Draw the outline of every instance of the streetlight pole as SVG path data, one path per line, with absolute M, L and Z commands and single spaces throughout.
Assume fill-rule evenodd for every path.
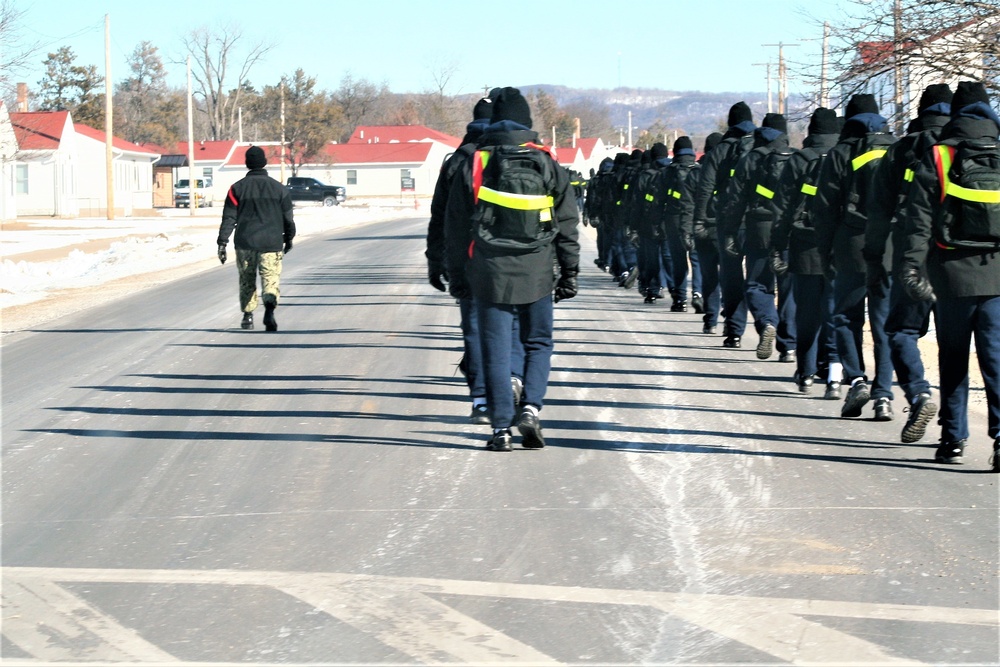
M 787 44 L 780 42 L 776 44 L 765 44 L 761 46 L 777 46 L 779 50 L 778 63 L 778 79 L 779 83 L 778 104 L 778 114 L 785 114 L 786 110 L 787 94 L 787 84 L 786 67 L 784 59 L 783 50 L 786 46 L 800 46 L 797 44 Z
M 761 66 L 766 67 L 766 77 L 767 99 L 767 112 L 770 113 L 773 111 L 772 100 L 771 77 L 771 67 L 772 63 L 769 61 L 766 63 L 754 63 L 753 66 Z

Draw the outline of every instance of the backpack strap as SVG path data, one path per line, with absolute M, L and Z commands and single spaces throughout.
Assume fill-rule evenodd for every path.
M 948 175 L 957 149 L 948 145 L 938 144 L 934 153 L 935 162 L 941 187 L 941 201 L 943 202 L 946 196 L 950 196 L 967 201 L 990 204 L 1000 204 L 1000 190 L 978 190 L 963 187 L 951 181 Z
M 882 158 L 887 153 L 887 149 L 879 147 L 871 149 L 852 159 L 851 163 L 853 171 L 857 171 L 870 162 L 874 160 Z
M 480 200 L 506 208 L 521 210 L 542 210 L 554 208 L 554 198 L 550 195 L 531 195 L 503 192 L 482 185 L 483 174 L 490 157 L 489 151 L 477 151 L 473 163 L 473 194 L 475 204 Z M 525 146 L 534 148 L 534 144 L 523 144 Z

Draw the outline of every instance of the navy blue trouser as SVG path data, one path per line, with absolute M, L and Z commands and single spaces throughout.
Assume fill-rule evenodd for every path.
M 789 274 L 796 304 L 795 317 L 797 336 L 797 371 L 802 378 L 817 374 L 820 362 L 828 369 L 831 363 L 839 363 L 839 357 L 831 323 L 833 302 L 833 290 L 831 284 L 824 275 Z M 826 382 L 827 378 L 823 376 L 822 381 Z
M 872 331 L 875 363 L 875 376 L 872 381 L 871 394 L 873 398 L 892 398 L 891 386 L 893 369 L 888 347 L 888 339 L 885 334 L 884 325 L 888 310 L 888 284 L 881 290 L 868 291 L 866 272 L 838 271 L 834 283 L 834 308 L 833 323 L 839 356 L 846 376 L 850 380 L 860 377 L 866 377 L 862 345 L 866 303 L 868 308 L 869 322 Z
M 483 366 L 482 342 L 480 332 L 478 310 L 475 305 L 475 298 L 459 299 L 466 369 L 466 381 L 470 391 L 470 398 L 483 398 L 487 396 L 485 376 Z M 519 337 L 519 324 L 518 319 L 514 318 L 512 323 L 510 376 L 515 376 L 523 380 L 524 376 L 524 350 Z
M 690 272 L 692 293 L 702 294 L 704 297 L 702 278 L 700 268 L 700 259 L 698 254 L 697 247 L 686 253 L 690 262 Z
M 519 335 L 524 353 L 524 390 L 521 404 L 532 405 L 541 410 L 548 383 L 553 349 L 553 301 L 550 294 L 533 303 L 520 305 L 500 304 L 476 299 L 481 330 L 487 401 L 493 429 L 506 428 L 514 423 L 515 413 L 511 384 L 511 353 L 515 319 L 519 326 Z
M 779 323 L 776 302 L 776 279 L 771 267 L 768 250 L 754 247 L 748 247 L 746 251 L 746 274 L 744 285 L 747 306 L 754 319 L 754 324 L 758 334 L 769 324 L 777 328 Z
M 613 275 L 619 275 L 630 270 L 637 262 L 637 255 L 636 248 L 633 246 L 626 233 L 623 225 L 616 225 L 612 233 L 611 252 L 612 258 L 610 264 L 613 270 Z
M 925 377 L 925 369 L 917 342 L 928 332 L 930 316 L 933 306 L 933 301 L 917 301 L 908 296 L 899 281 L 891 281 L 889 313 L 884 327 L 889 340 L 890 352 L 897 380 L 908 402 L 912 403 L 917 395 L 930 392 L 930 384 Z
M 644 291 L 649 290 L 657 291 L 663 287 L 661 261 L 661 248 L 663 240 L 640 236 L 639 241 L 639 247 L 637 253 L 637 260 L 639 269 L 638 280 L 640 288 Z
M 1000 436 L 1000 296 L 985 297 L 955 297 L 939 298 L 935 306 L 935 320 L 937 324 L 938 355 L 941 389 L 941 408 L 938 419 L 942 427 L 941 442 L 948 443 L 969 438 L 968 407 L 970 344 L 974 336 L 980 370 L 984 380 L 988 406 L 988 434 L 991 439 Z
M 745 297 L 743 255 L 734 257 L 724 250 L 721 228 L 719 234 L 720 279 L 721 295 L 721 313 L 724 319 L 724 330 L 726 335 L 742 336 L 745 331 L 747 320 L 747 306 Z M 738 243 L 742 244 L 742 231 Z
M 688 264 L 688 255 L 678 228 L 667 228 L 667 244 L 671 260 L 668 266 L 670 275 L 669 285 L 672 298 L 677 302 L 687 302 L 689 265 Z
M 716 326 L 718 322 L 721 296 L 719 266 L 719 249 L 717 243 L 712 240 L 704 240 L 696 239 L 695 243 L 697 255 L 699 259 L 698 266 L 698 272 L 705 304 L 705 312 L 703 316 L 704 325 Z

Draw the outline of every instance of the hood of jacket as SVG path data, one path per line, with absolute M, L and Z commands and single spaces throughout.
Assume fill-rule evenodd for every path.
M 477 146 L 493 146 L 500 145 L 517 146 L 528 143 L 538 143 L 538 133 L 510 121 L 503 121 L 499 123 L 491 124 L 480 138 Z M 508 124 L 513 125 L 515 128 L 509 128 Z
M 976 103 L 966 106 L 958 110 L 954 117 L 959 118 L 982 119 L 988 119 L 994 122 L 998 128 L 998 133 L 1000 133 L 1000 118 L 997 114 L 988 104 L 981 102 Z
M 942 129 L 940 137 L 941 141 L 952 139 L 957 140 L 983 140 L 996 141 L 1000 130 L 1000 125 L 991 118 L 974 117 L 962 115 L 954 116 Z
M 768 127 L 761 127 L 754 130 L 754 148 L 764 146 L 778 148 L 787 147 L 789 142 L 787 135 L 779 130 Z
M 756 128 L 751 121 L 744 121 L 740 123 L 729 127 L 723 137 L 723 139 L 735 137 L 740 137 L 753 132 Z
M 462 144 L 477 142 L 480 136 L 484 133 L 490 122 L 488 118 L 474 120 L 467 124 L 465 135 L 462 140 Z
M 860 137 L 866 134 L 884 131 L 887 123 L 886 119 L 880 115 L 875 113 L 861 113 L 847 119 L 841 134 L 841 138 Z
M 806 137 L 803 141 L 803 148 L 811 148 L 821 153 L 827 153 L 839 140 L 839 134 L 825 133 L 823 134 L 813 134 Z
M 504 132 L 523 131 L 533 131 L 529 128 L 512 120 L 502 120 L 495 123 L 491 123 L 487 125 L 484 131 L 486 133 Z

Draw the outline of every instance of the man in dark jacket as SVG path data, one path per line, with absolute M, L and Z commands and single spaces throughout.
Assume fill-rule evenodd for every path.
M 752 149 L 754 128 L 751 110 L 747 104 L 741 101 L 731 107 L 728 114 L 728 129 L 717 147 L 711 151 L 702 166 L 695 197 L 694 224 L 696 229 L 700 226 L 707 230 L 710 223 L 707 213 L 708 206 L 714 195 L 724 193 L 735 169 L 736 163 L 741 156 Z M 724 347 L 737 348 L 741 346 L 741 339 L 747 323 L 747 307 L 745 302 L 743 259 L 742 255 L 735 257 L 720 251 L 720 275 L 722 310 L 725 338 L 723 343 Z M 717 218 L 717 230 L 726 223 L 721 218 Z
M 898 277 L 910 296 L 922 300 L 935 299 L 941 394 L 941 440 L 934 458 L 941 463 L 961 463 L 968 437 L 968 405 L 970 344 L 974 337 L 980 368 L 986 387 L 988 410 L 988 435 L 993 441 L 992 470 L 1000 473 L 1000 190 L 995 189 L 1000 176 L 997 140 L 1000 129 L 1000 119 L 990 105 L 985 87 L 979 82 L 960 81 L 951 102 L 951 121 L 941 130 L 940 143 L 922 157 L 914 175 L 902 215 L 906 243 Z M 962 166 L 964 151 L 990 155 L 993 189 L 968 191 L 952 179 L 964 179 L 960 171 L 948 168 L 947 162 L 955 158 L 955 167 Z M 963 228 L 975 213 L 981 215 L 974 239 L 969 239 Z
M 634 205 L 633 216 L 638 239 L 637 265 L 639 270 L 638 281 L 640 293 L 644 296 L 644 303 L 652 304 L 663 295 L 664 268 L 661 264 L 663 252 L 663 247 L 666 242 L 664 231 L 663 209 L 666 193 L 662 186 L 661 174 L 670 164 L 669 151 L 663 143 L 657 142 L 649 150 L 650 161 L 640 173 L 637 183 L 637 195 Z
M 700 269 L 693 243 L 688 242 L 683 226 L 685 221 L 693 217 L 695 187 L 700 166 L 697 162 L 690 137 L 681 136 L 674 140 L 672 148 L 672 161 L 663 174 L 665 201 L 663 206 L 665 234 L 668 248 L 670 277 L 669 282 L 672 300 L 671 312 L 686 312 L 688 308 L 687 294 L 689 281 L 693 286 L 692 303 L 698 313 L 704 312 L 704 303 L 700 292 L 702 288 L 700 275 L 694 276 Z
M 842 372 L 832 327 L 832 283 L 826 275 L 817 248 L 811 208 L 815 196 L 823 158 L 838 141 L 840 129 L 836 114 L 833 110 L 821 107 L 812 114 L 802 149 L 790 157 L 781 177 L 775 198 L 779 215 L 772 229 L 770 242 L 772 267 L 777 275 L 790 274 L 795 305 L 796 341 L 796 369 L 794 379 L 800 392 L 809 393 L 817 373 L 826 384 L 825 399 L 839 399 Z
M 689 250 L 693 249 L 698 258 L 698 272 L 701 278 L 701 290 L 703 297 L 703 333 L 712 335 L 716 333 L 719 315 L 721 294 L 719 284 L 719 255 L 718 236 L 716 230 L 716 194 L 710 195 L 703 212 L 704 218 L 696 225 L 694 221 L 694 197 L 696 196 L 703 169 L 700 168 L 691 174 L 695 177 L 691 184 L 692 206 L 681 218 L 681 234 L 686 246 Z M 708 157 L 721 141 L 723 134 L 715 131 L 706 138 L 702 155 L 697 161 L 702 168 Z
M 794 315 L 794 303 L 787 277 L 782 277 L 780 303 L 776 305 L 777 281 L 770 262 L 770 237 L 773 223 L 779 217 L 775 197 L 782 171 L 795 150 L 789 147 L 786 120 L 782 114 L 769 113 L 754 133 L 754 148 L 737 162 L 734 173 L 720 201 L 722 244 L 723 251 L 733 257 L 738 257 L 741 251 L 737 239 L 739 232 L 744 231 L 742 249 L 746 257 L 745 291 L 747 307 L 753 316 L 759 340 L 755 355 L 762 360 L 770 358 L 776 342 L 783 361 L 793 361 L 796 347 Z
M 596 174 L 588 181 L 585 202 L 588 217 L 596 232 L 596 239 L 597 257 L 594 262 L 601 271 L 607 271 L 610 253 L 610 229 L 612 224 L 608 210 L 607 200 L 611 195 L 611 187 L 610 182 L 613 178 L 612 171 L 614 164 L 614 158 L 606 157 L 601 161 Z
M 474 296 L 480 323 L 489 410 L 493 431 L 486 448 L 496 451 L 510 451 L 512 442 L 510 428 L 515 419 L 510 378 L 510 354 L 513 319 L 518 318 L 525 355 L 524 392 L 517 424 L 525 448 L 540 448 L 545 445 L 539 418 L 548 382 L 553 344 L 553 288 L 556 301 L 576 296 L 579 265 L 578 212 L 567 173 L 538 141 L 538 135 L 530 129 L 532 124 L 528 103 L 517 88 L 502 88 L 494 101 L 491 122 L 478 142 L 477 150 L 469 164 L 456 175 L 451 189 L 445 221 L 447 251 L 446 256 L 450 293 L 457 298 Z M 494 189 L 505 182 L 502 169 L 510 165 L 532 165 L 534 176 L 523 175 L 521 182 L 540 182 L 546 194 L 528 196 Z M 520 224 L 521 237 L 508 233 L 514 223 Z M 554 278 L 553 265 L 559 266 L 559 278 Z M 508 205 L 516 198 L 517 206 Z
M 877 284 L 898 273 L 906 240 L 903 234 L 904 225 L 898 216 L 904 206 L 907 187 L 913 175 L 913 168 L 936 141 L 942 129 L 950 117 L 951 90 L 947 84 L 932 84 L 924 90 L 919 101 L 917 118 L 911 122 L 907 135 L 891 146 L 875 171 L 873 189 L 869 195 L 868 210 L 869 217 L 864 251 L 867 267 L 869 284 Z M 909 405 L 909 414 L 901 433 L 902 443 L 916 442 L 924 436 L 927 425 L 937 412 L 937 405 L 931 401 L 931 387 L 926 378 L 918 342 L 928 331 L 932 302 L 911 299 L 897 280 L 890 280 L 889 313 L 885 327 L 896 377 Z
M 871 190 L 874 169 L 895 138 L 887 131 L 886 120 L 879 113 L 874 97 L 868 93 L 852 96 L 846 108 L 846 119 L 840 140 L 823 160 L 820 181 L 814 207 L 818 249 L 824 265 L 832 264 L 836 271 L 834 283 L 834 324 L 839 355 L 846 378 L 851 383 L 840 412 L 843 418 L 860 417 L 864 404 L 875 398 L 875 421 L 885 421 L 893 419 L 891 386 L 893 370 L 884 324 L 888 311 L 888 282 L 868 285 L 863 249 L 867 222 L 867 195 Z M 875 377 L 871 386 L 866 375 L 862 345 L 866 306 L 874 345 Z
M 293 215 L 293 204 L 287 189 L 276 180 L 269 177 L 265 168 L 268 159 L 260 147 L 250 146 L 245 153 L 245 164 L 249 170 L 246 176 L 232 185 L 226 196 L 217 243 L 220 262 L 226 263 L 228 241 L 235 228 L 235 245 L 239 280 L 239 300 L 243 318 L 241 324 L 243 329 L 253 329 L 253 313 L 258 303 L 257 280 L 258 271 L 261 279 L 261 298 L 265 307 L 264 323 L 267 331 L 277 331 L 277 324 L 274 314 L 280 295 L 280 278 L 283 254 L 291 250 L 296 231 Z

